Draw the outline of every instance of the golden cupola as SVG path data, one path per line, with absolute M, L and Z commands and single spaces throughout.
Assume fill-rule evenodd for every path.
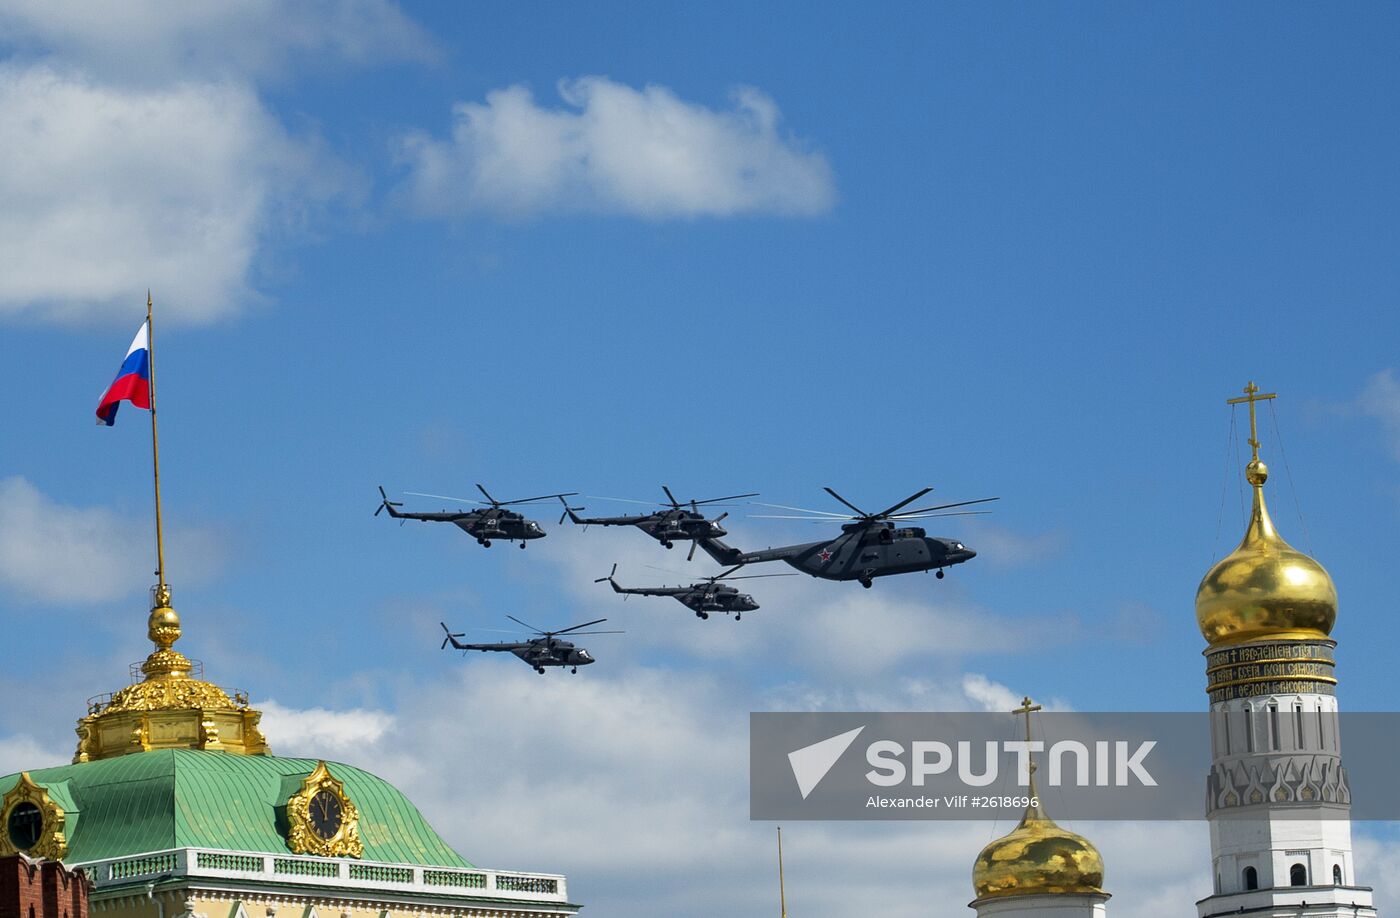
M 1266 640 L 1327 640 L 1336 620 L 1337 598 L 1334 582 L 1319 562 L 1290 546 L 1277 532 L 1268 512 L 1263 491 L 1269 470 L 1260 457 L 1253 403 L 1273 395 L 1259 396 L 1253 382 L 1245 389 L 1246 397 L 1231 402 L 1250 402 L 1252 457 L 1246 468 L 1246 477 L 1253 490 L 1251 518 L 1242 542 L 1232 553 L 1213 566 L 1200 583 L 1196 598 L 1197 621 L 1202 634 L 1213 648 Z
M 1089 895 L 1109 897 L 1103 890 L 1104 864 L 1099 851 L 1084 837 L 1062 828 L 1046 815 L 1040 804 L 1035 777 L 1037 766 L 1033 759 L 1029 764 L 1029 804 L 1020 822 L 1009 834 L 991 842 L 978 855 L 973 870 L 973 883 L 977 901 L 1017 896 L 1042 895 Z M 1042 709 L 1027 697 L 1013 714 L 1024 715 L 1026 722 L 1026 742 L 1031 743 L 1031 714 Z
M 202 667 L 172 647 L 182 634 L 179 616 L 172 607 L 170 588 L 163 583 L 154 588 L 147 632 L 156 649 L 138 666 L 143 678 L 112 694 L 89 699 L 88 714 L 79 721 L 76 732 L 80 736 L 74 763 L 152 750 L 173 748 L 214 750 L 237 754 L 260 755 L 270 753 L 258 726 L 262 714 L 250 707 L 245 693 L 228 691 L 201 679 Z
M 1104 865 L 1100 853 L 1086 838 L 1060 827 L 1044 813 L 1037 800 L 1028 807 L 1023 818 L 1011 833 L 988 844 L 977 857 L 973 872 L 974 889 L 978 899 L 1031 895 L 1103 894 Z

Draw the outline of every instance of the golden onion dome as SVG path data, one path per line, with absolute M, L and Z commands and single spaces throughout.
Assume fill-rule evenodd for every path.
M 1011 833 L 988 844 L 978 856 L 973 869 L 973 883 L 977 900 L 1026 895 L 1103 894 L 1104 863 L 1098 850 L 1085 838 L 1060 827 L 1049 818 L 1037 804 L 1028 808 L 1022 820 Z
M 1290 640 L 1327 639 L 1335 622 L 1337 609 L 1336 589 L 1330 576 L 1317 561 L 1291 547 L 1276 532 L 1264 501 L 1263 486 L 1268 476 L 1267 466 L 1256 457 L 1247 465 L 1247 478 L 1253 488 L 1253 507 L 1249 526 L 1239 547 L 1210 570 L 1199 585 L 1196 601 L 1197 621 L 1202 634 L 1212 646 L 1228 646 L 1260 640 Z

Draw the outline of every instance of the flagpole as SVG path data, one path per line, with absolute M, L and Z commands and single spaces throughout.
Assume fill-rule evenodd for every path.
M 787 918 L 785 899 L 785 887 L 783 869 L 782 840 L 781 829 L 779 826 L 777 830 L 778 850 L 778 860 L 780 884 L 780 898 L 781 918 Z
M 155 511 L 155 526 L 158 566 L 156 571 L 158 578 L 157 605 L 169 606 L 169 592 L 166 586 L 163 556 L 163 546 L 159 468 L 159 458 L 156 407 L 156 378 L 152 314 L 153 310 L 153 300 L 148 289 L 148 309 L 147 320 L 151 427 L 153 450 L 154 501 Z

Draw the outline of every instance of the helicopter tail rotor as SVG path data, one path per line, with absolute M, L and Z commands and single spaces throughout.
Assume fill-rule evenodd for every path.
M 594 583 L 608 582 L 616 592 L 622 592 L 615 580 L 615 576 L 618 565 L 614 563 L 609 575 L 603 578 L 599 578 L 595 579 Z
M 452 633 L 444 623 L 440 621 L 440 624 L 446 634 L 440 649 L 446 649 L 449 643 L 453 642 L 454 639 L 465 636 L 465 633 Z
M 563 511 L 559 520 L 559 524 L 562 525 L 565 519 L 569 519 L 576 524 L 580 523 L 577 513 L 587 508 L 584 507 L 571 507 L 564 497 L 572 495 L 556 495 L 560 501 L 563 507 Z
M 394 502 L 389 500 L 384 489 L 381 484 L 378 489 L 381 495 L 381 503 L 374 513 L 376 517 L 387 508 L 391 516 L 395 516 L 394 508 L 403 506 L 402 502 Z

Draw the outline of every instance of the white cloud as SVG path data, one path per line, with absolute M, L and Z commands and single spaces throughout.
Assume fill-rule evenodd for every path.
M 1359 884 L 1373 886 L 1377 910 L 1384 914 L 1393 914 L 1400 905 L 1400 835 L 1393 824 L 1367 824 L 1354 826 L 1355 833 L 1354 842 L 1356 876 Z
M 261 243 L 282 219 L 296 219 L 295 208 L 330 199 L 341 188 L 337 167 L 318 152 L 315 144 L 294 141 L 266 111 L 250 88 L 230 83 L 184 83 L 156 89 L 131 89 L 100 83 L 76 72 L 39 64 L 31 67 L 0 66 L 0 256 L 0 315 L 11 313 L 73 323 L 103 316 L 119 306 L 126 317 L 138 314 L 147 287 L 153 288 L 167 320 L 207 322 L 245 306 L 255 298 L 247 278 Z
M 81 62 L 90 71 L 128 84 L 191 78 L 246 79 L 280 75 L 294 66 L 304 66 L 313 61 L 342 60 L 352 64 L 373 64 L 398 60 L 431 60 L 436 54 L 431 39 L 392 3 L 381 0 L 304 0 L 291 4 L 268 0 L 242 0 L 236 3 L 174 3 L 163 0 L 126 0 L 120 3 L 69 4 L 38 0 L 0 0 L 0 42 L 40 50 Z
M 1055 531 L 1026 535 L 974 518 L 965 523 L 967 544 L 979 552 L 978 563 L 1000 568 L 1008 568 L 1047 560 L 1062 554 L 1067 544 L 1067 536 L 1062 532 Z
M 358 708 L 342 711 L 331 711 L 323 708 L 299 709 L 288 708 L 272 699 L 255 705 L 264 715 L 260 725 L 276 754 L 292 757 L 304 755 L 312 757 L 324 754 L 352 751 L 379 741 L 393 725 L 393 717 L 385 712 Z
M 597 75 L 559 83 L 564 108 L 539 106 L 528 89 L 518 85 L 488 93 L 484 103 L 470 102 L 455 105 L 451 137 L 442 141 L 421 133 L 406 137 L 401 153 L 410 171 L 407 193 L 415 208 L 428 215 L 459 215 L 477 212 L 526 216 L 552 211 L 618 213 L 657 218 L 766 213 L 810 215 L 829 211 L 836 196 L 827 159 L 780 132 L 778 107 L 768 96 L 752 88 L 736 90 L 730 110 L 716 110 L 682 100 L 667 88 L 653 85 L 638 90 Z
M 1388 439 L 1388 443 L 1394 458 L 1400 461 L 1400 382 L 1391 368 L 1372 375 L 1357 402 L 1357 409 L 1364 415 L 1378 422 Z
M 56 750 L 47 748 L 30 736 L 23 734 L 15 734 L 7 736 L 0 736 L 0 775 L 12 774 L 24 770 L 31 770 L 65 764 L 70 761 L 72 755 L 66 755 Z M 0 793 L 7 791 L 8 787 L 0 787 Z
M 133 521 L 103 507 L 81 508 L 61 504 L 47 497 L 21 476 L 0 479 L 0 583 L 36 600 L 55 603 L 106 601 L 146 589 L 150 583 L 154 550 L 148 521 Z M 194 583 L 208 578 L 221 567 L 224 553 L 220 540 L 207 530 L 189 529 L 167 532 L 167 557 L 178 558 L 182 580 Z
M 686 918 L 725 913 L 758 914 L 772 906 L 775 878 L 773 826 L 748 821 L 747 715 L 753 703 L 746 687 L 713 672 L 627 667 L 539 677 L 513 659 L 475 658 L 443 680 L 399 685 L 399 703 L 388 730 L 349 759 L 401 787 L 440 832 L 468 858 L 489 867 L 566 872 L 572 898 L 615 918 L 667 915 Z M 862 913 L 902 918 L 961 911 L 971 896 L 969 870 L 982 845 L 1011 829 L 1011 823 L 803 823 L 786 827 L 785 846 L 790 911 L 811 918 L 845 918 L 859 901 Z M 1150 834 L 1129 823 L 1070 826 L 1086 833 L 1105 853 L 1115 916 L 1149 918 L 1185 910 L 1209 889 L 1208 830 L 1199 822 L 1154 825 Z M 870 698 L 895 709 L 916 707 L 932 688 L 912 681 L 896 686 L 872 686 Z M 978 705 L 953 689 L 947 696 L 964 709 Z

